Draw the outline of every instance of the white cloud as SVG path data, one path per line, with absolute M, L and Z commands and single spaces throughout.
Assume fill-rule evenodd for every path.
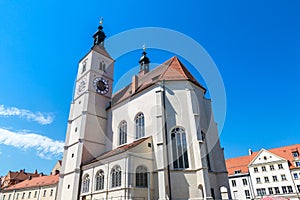
M 37 122 L 40 124 L 44 125 L 49 124 L 53 122 L 53 115 L 48 113 L 44 113 L 38 112 L 34 113 L 31 111 L 14 107 L 5 107 L 4 105 L 0 105 L 0 116 L 17 116 L 21 118 L 24 118 L 28 120 Z
M 61 156 L 63 152 L 63 149 L 64 143 L 61 141 L 54 140 L 45 136 L 34 133 L 31 133 L 27 131 L 19 132 L 15 132 L 1 128 L 0 129 L 0 144 L 3 144 L 15 147 L 21 149 L 34 149 L 37 153 L 38 156 L 45 159 L 49 159 L 54 156 Z

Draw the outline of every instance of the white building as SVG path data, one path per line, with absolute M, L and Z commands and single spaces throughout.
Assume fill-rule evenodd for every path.
M 71 105 L 63 159 L 57 199 L 69 200 L 82 199 L 98 200 L 103 199 L 195 199 L 226 199 L 230 198 L 228 179 L 223 152 L 219 142 L 217 128 L 212 115 L 211 101 L 205 98 L 206 89 L 195 79 L 177 57 L 173 57 L 153 70 L 149 70 L 149 62 L 145 50 L 140 60 L 140 72 L 132 78 L 132 83 L 112 95 L 112 90 L 114 71 L 114 61 L 105 49 L 103 43 L 105 35 L 101 24 L 94 36 L 94 44 L 91 50 L 80 60 L 76 82 L 76 90 Z
M 233 199 L 260 199 L 265 196 L 278 197 L 282 197 L 288 199 L 300 199 L 300 160 L 299 158 L 300 144 L 295 145 L 272 149 L 268 150 L 262 149 L 258 152 L 250 153 L 248 156 L 239 157 L 226 160 L 226 165 L 228 170 L 229 180 Z

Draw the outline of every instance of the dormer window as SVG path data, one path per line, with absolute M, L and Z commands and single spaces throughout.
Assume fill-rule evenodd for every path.
M 236 170 L 235 169 L 234 174 L 241 174 L 241 170 Z
M 300 167 L 300 161 L 296 161 L 295 164 L 296 167 Z
M 298 158 L 299 156 L 299 152 L 297 151 L 293 151 L 295 152 L 292 152 L 294 158 Z

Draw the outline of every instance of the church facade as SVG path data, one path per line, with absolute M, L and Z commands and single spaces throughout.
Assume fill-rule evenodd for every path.
M 91 50 L 80 60 L 76 82 L 76 88 L 71 105 L 58 190 L 57 199 L 66 200 L 80 199 L 84 200 L 125 199 L 145 200 L 184 199 L 230 199 L 228 179 L 223 152 L 219 142 L 217 126 L 214 121 L 210 99 L 205 98 L 206 90 L 192 75 L 177 57 L 173 57 L 154 69 L 150 71 L 149 66 L 150 61 L 146 54 L 145 49 L 140 60 L 140 71 L 133 77 L 131 83 L 113 95 L 112 90 L 114 71 L 114 61 L 104 47 L 105 36 L 101 23 L 94 35 L 94 44 Z

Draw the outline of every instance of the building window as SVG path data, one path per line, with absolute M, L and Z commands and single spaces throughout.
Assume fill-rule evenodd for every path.
M 272 176 L 274 182 L 277 182 L 278 181 L 277 176 Z
M 104 62 L 105 61 L 101 61 L 99 64 L 99 70 L 104 71 L 105 73 L 106 69 L 106 66 Z
M 144 115 L 143 113 L 139 113 L 139 115 L 138 113 L 135 119 L 136 129 L 136 139 L 138 139 L 145 136 L 145 128 Z
M 264 177 L 265 183 L 269 183 L 269 178 L 268 177 Z
M 90 179 L 88 174 L 84 176 L 82 186 L 82 193 L 85 193 L 89 191 Z
M 119 144 L 121 145 L 127 143 L 127 123 L 126 121 L 122 121 L 119 125 Z
M 283 169 L 283 165 L 282 164 L 278 164 L 278 169 Z
M 257 179 L 256 177 L 256 182 L 259 183 L 261 183 L 261 179 L 258 177 Z
M 19 193 L 17 193 L 16 198 L 16 200 L 20 199 L 19 198 Z
M 31 194 L 31 192 L 29 192 L 28 195 L 28 200 L 30 198 Z
M 96 175 L 96 187 L 95 189 L 96 191 L 104 189 L 104 172 L 101 170 L 97 172 Z
M 136 170 L 136 187 L 148 187 L 148 179 L 147 168 L 143 166 L 138 166 Z
M 248 185 L 247 180 L 248 179 L 243 178 L 245 179 L 242 179 L 243 184 L 244 186 Z
M 279 187 L 274 187 L 275 191 L 275 194 L 279 194 L 280 192 Z
M 293 174 L 294 178 L 294 179 L 298 179 L 298 174 L 296 173 Z
M 44 190 L 43 195 L 44 198 L 46 195 L 46 190 Z
M 11 199 L 11 194 L 9 194 L 8 199 L 9 200 Z
M 270 165 L 270 169 L 271 171 L 275 170 L 274 165 Z
M 294 158 L 298 158 L 299 156 L 299 152 L 297 151 L 293 151 L 295 152 L 292 152 Z
M 282 186 L 282 190 L 285 195 L 287 192 L 287 187 L 286 186 Z
M 245 190 L 245 195 L 248 200 L 250 197 L 250 191 L 249 190 Z
M 271 195 L 273 194 L 273 188 L 271 186 L 269 189 L 268 187 L 269 195 Z
M 296 167 L 300 167 L 300 161 L 296 161 L 295 164 Z
M 3 200 L 5 200 L 6 195 L 3 195 Z
M 285 175 L 283 173 L 281 176 L 282 181 L 286 181 L 287 180 Z
M 262 196 L 266 195 L 266 191 L 265 188 L 261 188 L 257 189 L 257 194 L 258 196 Z
M 297 185 L 297 189 L 300 194 L 300 185 Z
M 287 186 L 288 192 L 289 193 L 293 193 L 293 191 L 292 186 Z
M 241 170 L 236 170 L 235 169 L 234 174 L 240 174 L 241 172 Z
M 82 63 L 82 72 L 80 73 L 84 73 L 86 71 L 87 59 L 85 59 Z
M 35 191 L 34 196 L 35 199 L 37 196 L 37 191 Z
M 264 166 L 262 166 L 262 171 L 266 172 L 264 171 L 266 171 L 266 167 Z
M 188 156 L 187 151 L 186 134 L 183 128 L 177 127 L 171 131 L 172 148 L 173 160 L 173 165 L 174 169 L 180 169 L 189 168 Z
M 112 169 L 111 174 L 111 187 L 117 187 L 121 186 L 121 170 L 120 166 L 116 166 Z
M 25 197 L 25 192 L 23 192 L 22 195 L 22 199 L 26 198 Z
M 235 187 L 236 187 L 236 180 L 234 180 L 230 181 L 232 182 L 232 186 Z
M 254 172 L 257 173 L 258 172 L 258 168 L 256 167 L 254 167 Z
M 53 196 L 53 189 L 51 189 L 50 194 L 50 196 Z

